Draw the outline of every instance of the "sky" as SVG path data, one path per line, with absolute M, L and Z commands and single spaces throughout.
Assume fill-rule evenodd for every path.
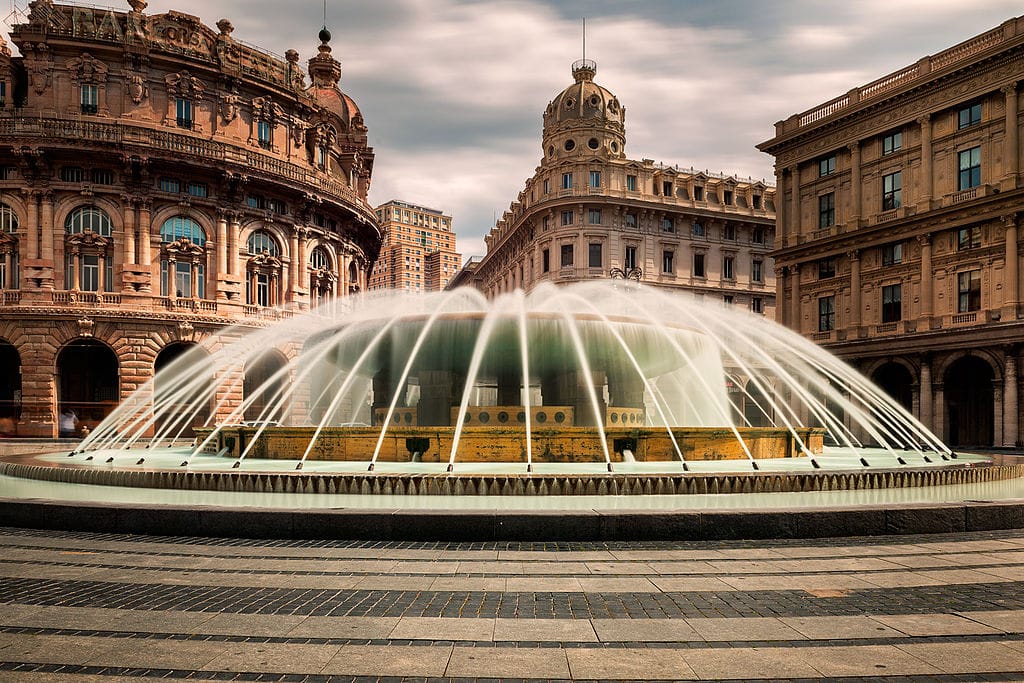
M 967 39 L 1024 12 L 1020 0 L 696 0 L 326 0 L 333 55 L 343 64 L 341 87 L 361 107 L 376 155 L 370 198 L 374 206 L 396 198 L 450 213 L 464 259 L 485 253 L 483 237 L 518 194 L 541 160 L 542 114 L 548 102 L 572 82 L 570 64 L 581 56 L 581 19 L 587 18 L 586 56 L 599 64 L 596 81 L 614 93 L 626 109 L 626 156 L 774 181 L 773 159 L 754 148 L 774 135 L 774 123 Z M 290 47 L 299 51 L 303 65 L 315 53 L 324 12 L 323 0 L 150 0 L 147 14 L 173 9 L 197 15 L 209 26 L 226 17 L 235 25 L 234 37 L 281 55 Z

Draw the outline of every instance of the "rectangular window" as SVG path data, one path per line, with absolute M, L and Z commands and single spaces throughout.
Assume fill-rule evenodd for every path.
M 0 81 L 0 107 L 5 106 L 6 100 L 6 85 L 7 85 L 5 81 Z
M 963 190 L 979 186 L 981 183 L 981 170 L 980 145 L 958 153 L 959 167 L 958 190 Z
M 883 286 L 882 291 L 882 323 L 896 322 L 902 319 L 901 296 L 901 284 Z
M 826 296 L 818 298 L 818 332 L 825 332 L 835 330 L 835 300 L 834 296 Z
M 981 306 L 981 270 L 972 270 L 958 273 L 958 312 L 967 312 L 980 310 Z
M 673 183 L 670 181 L 663 181 L 663 186 L 662 188 L 664 196 L 669 197 L 673 195 Z
M 982 112 L 982 104 L 978 102 L 960 109 L 958 113 L 958 129 L 966 128 L 975 125 L 980 124 Z
M 629 191 L 637 191 L 637 175 L 626 175 L 626 189 Z
M 287 214 L 286 205 L 284 201 L 277 199 L 268 199 L 266 203 L 267 208 L 271 211 L 275 213 L 282 214 Z
M 835 224 L 835 192 L 830 192 L 819 196 L 819 229 L 829 228 Z
M 85 179 L 85 172 L 81 167 L 73 166 L 65 166 L 60 168 L 60 179 L 65 182 L 83 182 Z
M 733 205 L 733 191 L 729 190 L 725 190 L 723 193 L 723 201 L 725 205 Z
M 702 278 L 706 277 L 705 258 L 705 254 L 701 253 L 695 253 L 693 259 L 693 276 Z
M 270 298 L 270 278 L 268 274 L 262 273 L 257 273 L 255 280 L 256 282 L 255 301 L 252 302 L 260 306 L 268 306 Z
M 834 173 L 836 169 L 836 157 L 834 154 L 819 160 L 819 177 L 822 177 L 830 175 Z
M 752 199 L 753 209 L 760 210 L 762 207 L 762 196 L 758 194 L 753 194 Z
M 902 263 L 902 243 L 896 243 L 894 244 L 886 245 L 882 247 L 882 265 L 887 266 Z
M 561 244 L 560 259 L 560 263 L 561 267 L 572 267 L 574 263 L 574 250 L 572 244 Z
M 159 189 L 164 192 L 175 193 L 180 192 L 180 185 L 179 180 L 167 178 L 161 178 L 159 181 Z
M 637 215 L 632 213 L 627 213 L 625 216 L 625 227 L 630 228 L 636 228 L 638 224 Z
M 187 191 L 189 195 L 199 198 L 204 198 L 208 197 L 208 188 L 206 184 L 193 182 L 188 182 Z
M 81 113 L 86 114 L 96 114 L 98 110 L 98 87 L 95 85 L 83 84 L 81 87 Z
M 550 180 L 548 179 L 544 179 L 543 182 L 543 193 L 545 194 L 549 194 L 550 192 Z
M 692 229 L 692 235 L 696 237 L 705 237 L 705 230 L 703 225 L 699 222 L 694 222 Z
M 759 283 L 763 282 L 763 262 L 759 260 L 752 261 L 751 276 L 751 281 Z
M 99 257 L 96 255 L 83 255 L 81 258 L 81 274 L 80 287 L 82 291 L 99 291 Z
M 663 251 L 662 272 L 668 274 L 674 274 L 674 251 L 666 250 Z
M 727 223 L 723 229 L 723 240 L 736 241 L 736 235 L 735 224 Z
M 764 312 L 763 301 L 762 297 L 753 297 L 751 301 L 751 311 L 755 313 L 761 314 Z
M 574 211 L 569 210 L 561 212 L 562 224 L 564 226 L 572 225 L 574 222 Z
M 316 152 L 317 163 L 317 167 L 324 171 L 327 167 L 327 148 L 324 146 L 318 146 Z
M 732 256 L 725 256 L 723 259 L 723 264 L 722 275 L 723 279 L 735 279 L 734 266 L 735 258 Z
M 666 217 L 662 219 L 662 230 L 668 232 L 675 232 L 674 219 L 670 217 Z
M 882 154 L 886 155 L 894 153 L 902 148 L 902 132 L 893 132 L 882 137 Z
M 963 228 L 958 231 L 958 250 L 964 250 L 981 247 L 981 230 L 980 226 L 971 226 L 973 227 Z
M 704 201 L 704 188 L 701 186 L 694 186 L 694 201 Z
M 93 183 L 101 185 L 112 185 L 114 182 L 114 176 L 113 171 L 106 169 L 93 169 L 91 173 Z
M 193 104 L 190 100 L 182 98 L 177 98 L 176 103 L 176 122 L 178 127 L 188 129 L 192 129 L 194 125 L 193 112 Z
M 261 120 L 257 124 L 258 140 L 259 146 L 264 149 L 271 149 L 272 145 L 271 136 L 271 126 L 269 122 Z
M 186 262 L 175 262 L 174 285 L 175 296 L 181 298 L 190 298 L 192 295 L 191 268 L 191 264 Z
M 597 225 L 601 224 L 601 209 L 588 209 L 588 217 L 589 223 L 593 225 Z
M 601 268 L 603 265 L 602 243 L 589 243 L 588 248 L 588 266 L 591 268 Z
M 732 295 L 726 294 L 728 295 L 723 295 L 723 303 L 727 306 L 732 305 L 734 302 L 734 296 Z
M 550 254 L 549 249 L 543 249 L 542 252 L 542 272 L 546 273 L 550 271 Z
M 592 188 L 597 188 L 601 187 L 601 171 L 590 171 L 589 176 L 589 186 Z
M 818 279 L 826 279 L 834 277 L 836 276 L 835 262 L 835 258 L 826 258 L 818 260 Z
M 247 198 L 247 205 L 251 208 L 260 209 L 264 208 L 265 203 L 263 197 L 254 195 L 248 195 Z
M 562 178 L 562 189 L 565 190 L 572 189 L 573 185 L 573 173 L 563 173 Z
M 633 246 L 628 246 L 625 248 L 624 261 L 624 268 L 627 272 L 636 268 L 637 266 L 637 247 Z
M 897 172 L 883 176 L 883 195 L 882 210 L 885 211 L 895 209 L 900 207 L 902 203 L 901 196 L 901 172 Z
M 765 230 L 762 228 L 754 228 L 752 231 L 751 242 L 755 244 L 765 244 Z

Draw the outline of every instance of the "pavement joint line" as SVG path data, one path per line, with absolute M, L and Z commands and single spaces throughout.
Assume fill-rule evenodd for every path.
M 204 642 L 230 642 L 260 644 L 366 645 L 383 646 L 399 644 L 417 646 L 446 646 L 454 644 L 483 648 L 550 648 L 617 649 L 641 648 L 658 649 L 725 649 L 755 647 L 766 649 L 815 648 L 846 646 L 971 643 L 990 642 L 1024 642 L 1024 633 L 964 634 L 933 636 L 909 636 L 866 638 L 837 638 L 825 640 L 707 640 L 699 639 L 663 641 L 651 640 L 623 641 L 533 641 L 529 640 L 509 641 L 487 641 L 451 638 L 431 640 L 423 639 L 300 637 L 227 634 L 121 631 L 82 629 L 0 626 L 0 634 L 68 636 L 124 640 L 186 640 Z

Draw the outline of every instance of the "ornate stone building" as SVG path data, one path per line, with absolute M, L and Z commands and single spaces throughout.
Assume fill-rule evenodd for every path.
M 370 290 L 397 289 L 405 291 L 439 291 L 445 289 L 460 268 L 461 256 L 456 250 L 456 236 L 452 229 L 452 218 L 441 211 L 397 200 L 391 200 L 377 208 L 377 216 L 384 233 L 383 245 L 370 277 Z
M 22 54 L 16 58 L 0 38 L 0 342 L 0 432 L 53 437 L 57 432 L 57 414 L 66 407 L 75 410 L 83 428 L 92 426 L 165 363 L 208 334 L 228 324 L 258 325 L 329 298 L 364 289 L 382 240 L 375 212 L 366 200 L 374 158 L 362 116 L 354 101 L 338 89 L 342 66 L 331 54 L 329 31 L 321 30 L 319 47 L 304 73 L 294 49 L 279 58 L 235 40 L 227 19 L 211 30 L 195 17 L 175 11 L 148 16 L 144 0 L 129 0 L 129 12 L 55 4 L 50 0 L 34 0 L 26 22 L 12 27 L 11 38 Z
M 779 247 L 776 251 L 778 319 L 851 362 L 885 388 L 951 446 L 1020 445 L 1019 362 L 1024 325 L 1021 319 L 1020 224 L 1024 195 L 1021 180 L 1021 122 L 1020 83 L 1024 75 L 1024 20 L 1023 16 L 776 124 L 776 136 L 758 147 L 776 157 Z
M 625 110 L 613 93 L 594 82 L 596 63 L 581 59 L 572 66 L 574 83 L 557 95 L 543 113 L 542 161 L 517 198 L 486 237 L 487 253 L 468 279 L 490 296 L 520 288 L 528 290 L 541 282 L 563 283 L 590 278 L 626 277 L 656 286 L 687 290 L 761 313 L 774 313 L 774 268 L 769 254 L 774 242 L 774 189 L 762 182 L 630 159 L 626 157 Z

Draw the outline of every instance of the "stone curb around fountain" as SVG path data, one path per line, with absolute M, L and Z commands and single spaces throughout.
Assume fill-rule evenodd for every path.
M 713 540 L 780 538 L 809 538 L 963 532 L 1024 528 L 1024 499 L 993 502 L 969 501 L 960 503 L 761 510 L 702 510 L 656 511 L 624 510 L 523 511 L 382 509 L 378 510 L 333 509 L 319 510 L 254 509 L 204 506 L 138 505 L 91 503 L 71 503 L 33 499 L 0 499 L 0 526 L 91 532 L 258 538 L 318 538 L 368 540 L 471 541 L 580 541 Z

